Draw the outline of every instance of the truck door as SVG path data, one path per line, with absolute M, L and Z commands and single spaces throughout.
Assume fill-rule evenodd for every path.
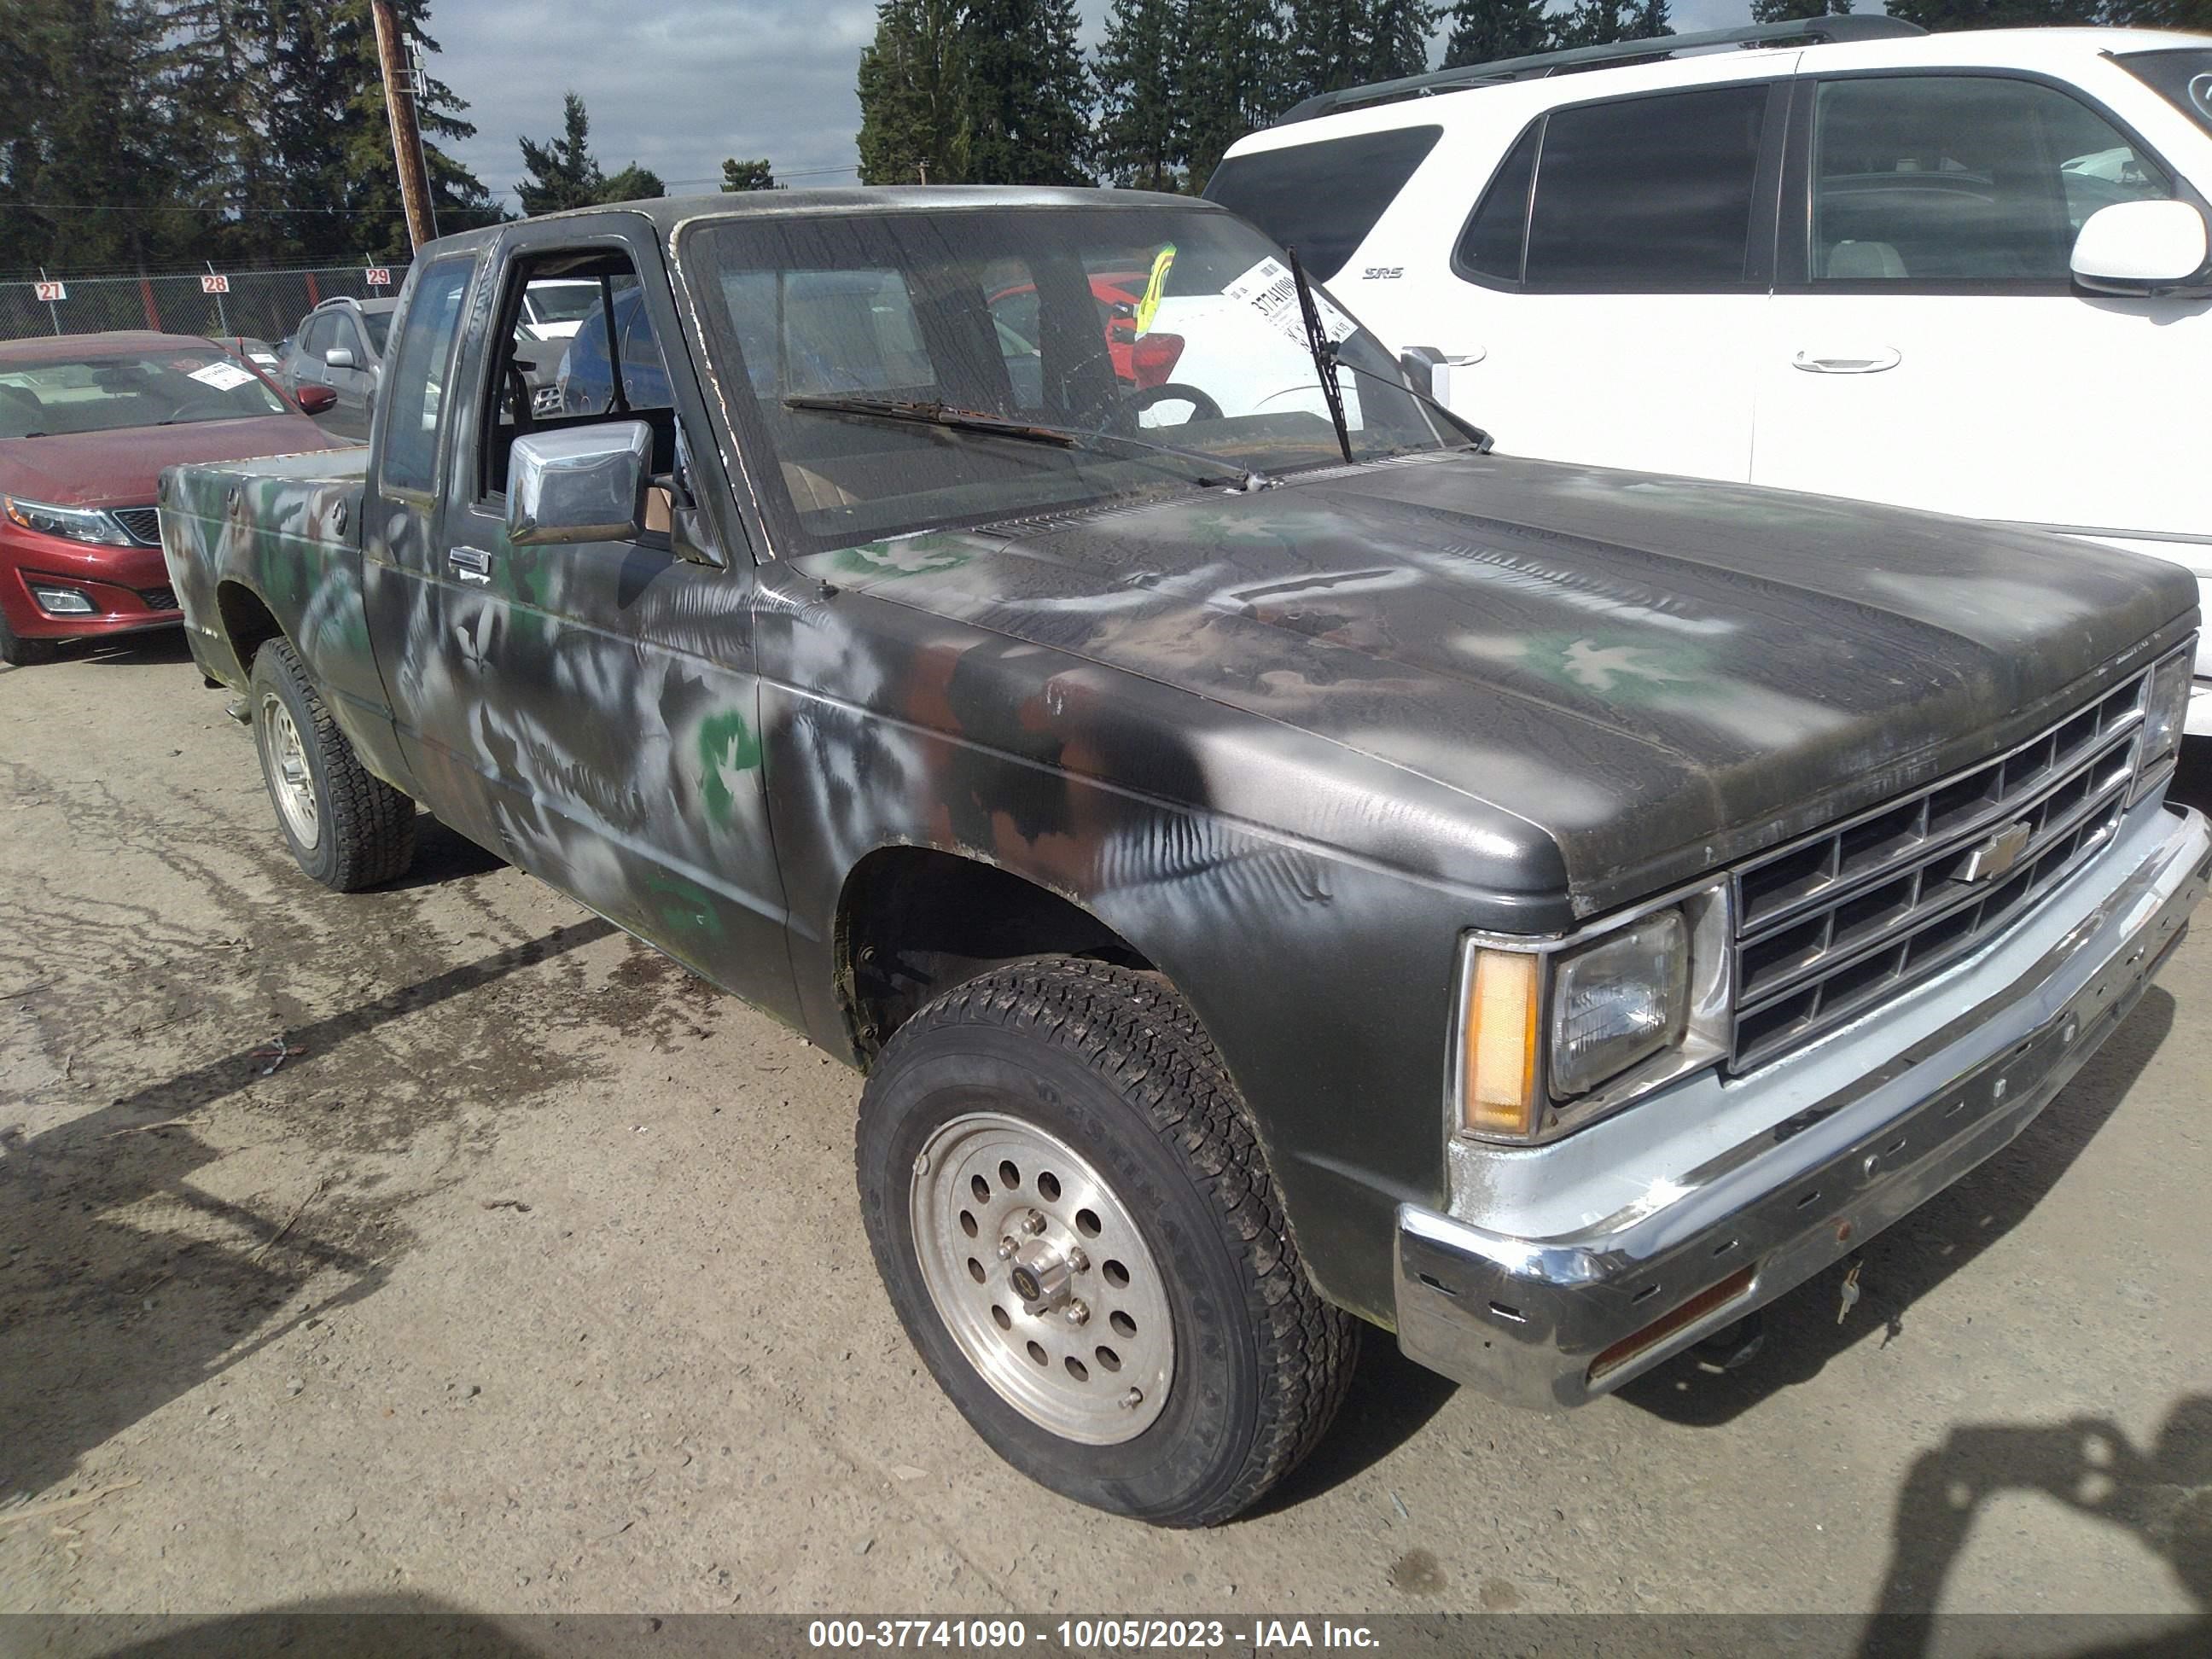
M 420 750 L 419 771 L 465 802 L 468 834 L 727 988 L 773 1010 L 793 1006 L 782 892 L 768 830 L 753 653 L 751 564 L 735 522 L 718 518 L 729 493 L 720 477 L 660 256 L 645 220 L 611 213 L 506 232 L 471 304 L 449 409 L 440 416 L 445 459 L 436 536 L 406 572 L 411 588 L 398 695 Z M 697 514 L 653 514 L 638 539 L 565 546 L 514 546 L 506 536 L 507 471 L 512 445 L 527 432 L 640 420 L 653 432 L 655 475 L 684 478 L 702 505 Z M 571 343 L 566 397 L 535 413 L 527 373 L 517 362 L 516 331 L 532 283 L 596 282 L 600 298 Z

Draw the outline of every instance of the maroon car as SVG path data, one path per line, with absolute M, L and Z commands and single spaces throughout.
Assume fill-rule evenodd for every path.
M 19 665 L 46 659 L 59 641 L 176 624 L 180 618 L 164 564 L 154 501 L 161 470 L 179 463 L 230 460 L 337 447 L 258 373 L 207 339 L 140 331 L 0 341 L 0 661 Z

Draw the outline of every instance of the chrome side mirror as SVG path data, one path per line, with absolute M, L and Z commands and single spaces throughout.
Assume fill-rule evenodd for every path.
M 2175 199 L 2114 204 L 2095 212 L 2083 223 L 2071 254 L 2070 267 L 2076 285 L 2090 292 L 2112 295 L 2197 297 L 2212 292 L 2212 253 L 2204 216 L 2192 204 Z
M 324 360 L 329 367 L 337 368 L 350 368 L 356 366 L 356 360 L 351 349 L 343 347 L 334 347 L 325 350 Z
M 601 423 L 517 437 L 510 451 L 507 495 L 507 527 L 509 542 L 515 545 L 555 545 L 636 539 L 645 533 L 646 495 L 652 450 L 651 428 L 641 421 Z

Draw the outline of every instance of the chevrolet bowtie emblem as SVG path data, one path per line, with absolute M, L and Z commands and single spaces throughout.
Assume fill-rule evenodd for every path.
M 1954 879 L 1971 885 L 2002 876 L 2013 868 L 2032 837 L 2031 825 L 2024 819 L 2008 825 L 1968 853 L 1966 861 Z

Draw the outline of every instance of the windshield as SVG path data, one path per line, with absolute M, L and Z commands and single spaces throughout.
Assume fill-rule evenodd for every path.
M 535 320 L 540 323 L 575 323 L 592 314 L 600 304 L 600 289 L 595 282 L 569 281 L 551 281 L 532 283 L 526 297 Z
M 1115 433 L 1220 458 L 1223 474 L 1278 473 L 1342 461 L 1280 250 L 1249 226 L 1218 210 L 1146 208 L 971 210 L 708 222 L 684 240 L 684 254 L 726 386 L 750 388 L 736 415 L 777 457 L 769 507 L 802 550 L 813 552 L 907 532 L 1084 507 L 1200 487 L 1192 467 L 1111 440 Z M 1325 326 L 1358 374 L 1338 373 L 1354 456 L 1366 458 L 1460 443 L 1398 386 L 1396 368 L 1379 343 L 1318 292 Z M 817 406 L 836 397 L 927 404 L 1099 437 L 1064 445 L 1024 443 L 1006 436 L 864 417 Z
M 2212 133 L 2212 48 L 2191 48 L 2116 54 L 2118 63 L 2154 88 L 2208 131 Z
M 140 354 L 102 355 L 0 368 L 0 438 L 27 438 L 261 416 L 285 413 L 286 405 L 262 379 L 218 348 L 183 345 Z
M 360 319 L 367 333 L 370 349 L 380 361 L 385 355 L 392 314 L 390 308 L 374 312 L 364 310 L 361 314 Z

